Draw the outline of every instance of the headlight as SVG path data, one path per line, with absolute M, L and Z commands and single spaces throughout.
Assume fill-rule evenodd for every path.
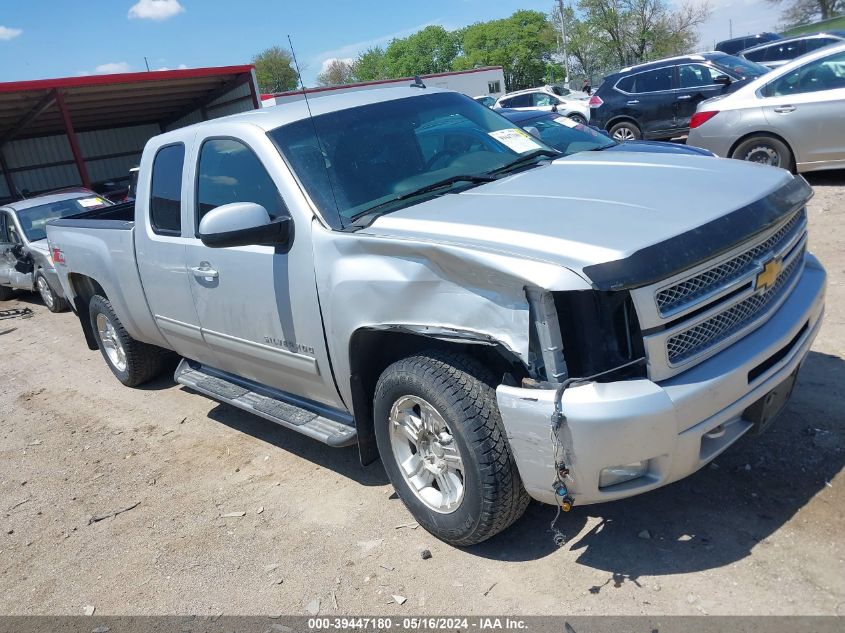
M 600 472 L 599 488 L 604 488 L 612 486 L 638 478 L 646 474 L 648 467 L 648 460 L 644 460 L 636 462 L 605 468 Z

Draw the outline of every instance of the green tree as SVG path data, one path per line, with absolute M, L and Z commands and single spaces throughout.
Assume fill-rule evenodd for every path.
M 698 43 L 697 28 L 710 17 L 712 10 L 707 0 L 687 2 L 674 10 L 666 0 L 579 0 L 577 5 L 580 17 L 576 22 L 589 24 L 588 35 L 592 34 L 601 45 L 597 54 L 606 60 L 612 60 L 618 66 L 625 66 L 672 55 L 687 53 Z
M 351 83 L 355 81 L 353 73 L 353 62 L 341 59 L 332 59 L 326 65 L 324 70 L 318 74 L 317 79 L 318 84 L 322 86 L 333 86 Z
M 262 93 L 277 93 L 295 89 L 298 85 L 298 76 L 293 64 L 293 58 L 289 51 L 278 46 L 274 46 L 261 52 L 254 57 L 252 62 L 255 66 L 259 88 Z
M 431 25 L 407 37 L 391 41 L 386 50 L 384 59 L 387 74 L 391 77 L 400 77 L 445 72 L 451 70 L 453 61 L 460 51 L 460 40 L 454 32 L 447 31 L 441 26 Z
M 521 10 L 506 18 L 473 24 L 459 31 L 463 53 L 453 62 L 453 67 L 457 70 L 483 66 L 499 65 L 503 67 L 507 88 L 511 90 L 532 87 L 542 83 L 546 72 L 546 64 L 550 62 L 557 47 L 557 36 L 546 15 L 539 11 Z
M 385 51 L 380 47 L 372 47 L 359 54 L 353 64 L 352 70 L 355 81 L 373 81 L 386 79 L 390 78 L 387 71 L 385 56 Z
M 841 14 L 845 13 L 845 0 L 768 0 L 772 5 L 787 3 L 787 7 L 782 14 L 783 24 L 786 28 L 811 23 L 817 20 L 826 20 Z

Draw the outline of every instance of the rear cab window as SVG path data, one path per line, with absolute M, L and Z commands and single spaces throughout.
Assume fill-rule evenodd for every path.
M 180 143 L 162 147 L 156 154 L 153 163 L 150 199 L 150 224 L 154 233 L 161 235 L 181 236 L 181 194 L 184 162 L 185 156 L 185 146 Z

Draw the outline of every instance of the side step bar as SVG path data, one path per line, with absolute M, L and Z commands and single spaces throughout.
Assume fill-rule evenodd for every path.
M 315 439 L 333 447 L 343 447 L 355 444 L 357 440 L 357 433 L 350 416 L 347 422 L 331 419 L 291 401 L 286 401 L 279 397 L 273 397 L 250 389 L 251 385 L 247 382 L 214 370 L 190 363 L 183 358 L 176 370 L 174 378 L 176 382 L 217 400 L 254 414 Z M 261 389 L 257 384 L 254 388 Z M 264 388 L 265 393 L 270 391 Z

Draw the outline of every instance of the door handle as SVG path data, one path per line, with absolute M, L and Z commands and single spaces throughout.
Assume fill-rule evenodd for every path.
M 689 100 L 693 97 L 690 95 L 682 95 L 677 97 L 677 100 Z
M 198 277 L 211 278 L 218 278 L 219 274 L 217 270 L 212 269 L 208 262 L 202 261 L 199 267 L 191 267 L 190 269 L 193 274 Z
M 775 107 L 773 112 L 780 113 L 789 113 L 794 111 L 797 109 L 796 106 L 790 105 L 785 105 L 783 106 Z
M 627 105 L 635 105 L 640 103 L 640 101 L 638 100 L 629 100 L 628 102 L 627 100 Z

